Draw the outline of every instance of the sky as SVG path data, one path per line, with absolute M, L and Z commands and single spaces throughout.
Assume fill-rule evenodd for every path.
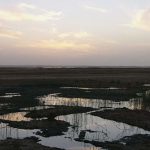
M 0 3 L 0 65 L 67 65 L 75 66 L 73 65 L 98 66 L 150 66 L 150 0 L 1 0 Z

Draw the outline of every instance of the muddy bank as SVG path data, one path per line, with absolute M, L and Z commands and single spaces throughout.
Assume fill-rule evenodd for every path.
M 63 150 L 61 149 L 56 148 L 52 148 L 44 146 L 43 146 L 37 143 L 38 141 L 39 140 L 35 137 L 29 137 L 31 138 L 19 139 L 9 139 L 2 141 L 0 141 L 0 150 Z
M 117 141 L 109 142 L 105 142 L 91 141 L 80 139 L 76 139 L 76 141 L 81 141 L 85 143 L 89 143 L 92 144 L 97 147 L 101 147 L 109 150 L 149 150 L 150 146 L 150 135 L 134 135 L 130 137 L 125 137 Z
M 122 122 L 133 126 L 138 126 L 136 127 L 142 128 L 146 130 L 150 130 L 150 112 L 149 112 L 142 110 L 130 110 L 126 108 L 120 108 L 113 110 L 109 110 L 99 111 L 91 113 L 93 115 L 106 119 L 113 120 L 118 122 Z
M 114 101 L 123 101 L 128 100 L 134 97 L 135 98 L 139 97 L 136 93 L 144 92 L 145 89 L 139 88 L 133 88 L 129 89 L 123 88 L 115 88 L 115 87 L 111 89 L 111 87 L 103 88 L 94 88 L 96 89 L 92 88 L 91 89 L 86 88 L 80 89 L 81 88 L 76 88 L 76 89 L 72 87 L 73 88 L 65 88 L 65 86 L 63 90 L 63 88 L 59 89 L 59 94 L 60 92 L 59 96 L 61 97 L 74 98 L 88 98 L 97 99 L 110 100 L 110 99 Z
M 83 113 L 95 110 L 96 109 L 86 107 L 70 106 L 55 106 L 55 108 L 51 108 L 42 110 L 36 110 L 32 111 L 25 115 L 25 117 L 36 118 L 43 118 L 45 117 L 51 119 L 55 118 L 56 116 L 65 115 L 80 113 Z
M 71 125 L 68 123 L 63 121 L 51 120 L 46 119 L 44 120 L 40 120 L 24 121 L 12 121 L 4 120 L 0 120 L 0 122 L 4 123 L 8 123 L 9 126 L 20 129 L 38 129 L 41 131 L 38 131 L 35 133 L 44 137 L 48 137 L 53 136 L 63 135 L 63 132 L 65 132 L 69 129 L 67 128 Z

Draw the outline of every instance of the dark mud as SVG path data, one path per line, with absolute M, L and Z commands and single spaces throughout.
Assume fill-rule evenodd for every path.
M 83 113 L 95 110 L 96 109 L 83 107 L 73 106 L 55 106 L 55 108 L 46 109 L 42 110 L 36 110 L 32 111 L 25 115 L 25 117 L 36 118 L 43 118 L 45 117 L 51 119 L 55 118 L 56 116 L 65 115 L 80 113 Z
M 84 98 L 101 99 L 106 100 L 110 99 L 116 101 L 123 101 L 128 100 L 134 97 L 138 97 L 136 93 L 143 92 L 144 92 L 144 88 L 142 89 L 143 88 L 138 89 L 134 88 L 129 90 L 130 89 L 121 88 L 123 89 L 109 89 L 109 87 L 105 88 L 107 89 L 100 89 L 102 88 L 96 89 L 86 89 L 88 90 L 82 89 L 72 89 L 74 88 L 70 89 L 59 89 L 59 94 L 60 92 L 59 96 L 61 97 L 76 98 Z
M 40 120 L 24 121 L 14 121 L 0 120 L 0 121 L 4 123 L 8 123 L 9 126 L 20 129 L 38 129 L 41 131 L 37 131 L 36 134 L 39 135 L 43 136 L 44 137 L 56 136 L 61 135 L 69 129 L 67 128 L 71 125 L 68 123 L 63 121 L 51 120 L 45 119 L 47 120 Z
M 91 141 L 80 139 L 76 139 L 76 141 L 80 141 L 81 143 L 81 141 L 85 143 L 89 143 L 92 144 L 97 147 L 101 147 L 106 149 L 109 150 L 149 150 L 150 148 L 150 135 L 134 135 L 130 137 L 125 137 L 119 140 L 120 141 L 106 142 Z

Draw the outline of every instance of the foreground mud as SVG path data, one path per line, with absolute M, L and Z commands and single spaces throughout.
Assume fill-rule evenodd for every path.
M 87 143 L 93 144 L 95 146 L 104 148 L 108 150 L 149 150 L 150 146 L 150 135 L 136 135 L 129 137 L 125 137 L 125 138 L 118 140 L 120 141 L 106 142 L 91 141 L 80 139 L 76 139 L 77 141 L 81 141 Z

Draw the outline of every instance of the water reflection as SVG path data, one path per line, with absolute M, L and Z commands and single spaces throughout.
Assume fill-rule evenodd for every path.
M 22 96 L 18 93 L 5 93 L 5 95 L 1 96 L 0 97 L 1 98 L 9 98 L 18 97 Z
M 21 139 L 26 138 L 24 137 L 29 137 L 34 136 L 34 132 L 38 131 L 36 130 L 25 130 L 14 128 L 11 127 L 4 123 L 0 123 L 0 140 L 4 140 L 8 138 Z
M 50 147 L 55 147 L 62 148 L 70 150 L 103 150 L 102 148 L 98 148 L 90 144 L 86 144 L 79 142 L 74 141 L 67 138 L 64 137 L 66 136 L 59 136 L 47 138 L 39 136 L 35 134 L 38 130 L 31 130 L 25 129 L 27 130 L 19 129 L 11 127 L 4 123 L 0 123 L 0 140 L 4 140 L 8 138 L 18 139 L 22 139 L 28 137 L 34 136 L 39 138 L 42 141 L 38 142 L 41 143 L 43 145 Z
M 74 150 L 80 149 L 85 150 L 87 146 L 88 147 L 95 150 L 93 146 L 80 143 L 80 144 L 75 142 L 74 139 L 79 138 L 80 134 L 84 132 L 85 134 L 83 138 L 87 140 L 93 141 L 92 140 L 103 142 L 108 141 L 118 140 L 126 136 L 131 136 L 135 134 L 150 134 L 150 132 L 143 129 L 126 124 L 104 119 L 99 117 L 93 116 L 88 113 L 80 113 L 78 114 L 74 114 L 62 116 L 57 117 L 56 119 L 61 120 L 68 122 L 75 127 L 68 128 L 70 129 L 65 134 L 65 136 L 62 136 L 50 138 L 45 141 L 42 141 L 41 143 L 48 146 L 49 144 L 55 147 L 66 148 L 66 144 L 67 145 L 67 149 L 70 149 L 75 146 Z M 128 101 L 123 101 L 117 102 L 109 100 L 94 99 L 74 98 L 70 98 L 58 97 L 58 95 L 50 95 L 52 94 L 45 96 L 39 98 L 41 104 L 50 105 L 55 105 L 76 106 L 89 107 L 101 109 L 110 108 L 121 108 L 125 107 L 131 109 L 143 109 L 143 97 L 141 97 L 133 98 Z M 55 141 L 60 141 L 59 143 Z M 81 144 L 82 146 L 79 145 Z
M 43 105 L 44 106 L 36 106 L 32 107 L 22 108 L 19 110 L 23 111 L 27 111 L 40 110 L 51 108 L 55 108 L 51 106 L 47 106 Z
M 42 110 L 50 108 L 55 108 L 51 106 L 36 106 L 34 107 L 22 108 L 19 110 L 24 111 L 26 112 L 22 112 L 10 113 L 2 115 L 0 115 L 0 119 L 4 120 L 13 121 L 29 121 L 34 120 L 32 118 L 28 118 L 24 116 L 30 111 L 37 110 L 41 110 L 42 108 Z M 38 118 L 40 119 L 36 119 L 39 120 L 44 119 L 46 118 Z
M 147 90 L 145 94 L 146 97 L 150 97 L 150 90 Z
M 101 88 L 88 88 L 74 87 L 61 87 L 61 89 L 73 89 L 86 90 L 94 90 L 98 89 L 107 90 L 118 90 L 121 89 L 119 90 L 124 89 L 126 88 L 119 88 L 115 87 Z
M 42 143 L 40 144 L 47 146 L 56 147 L 68 150 L 106 150 L 100 147 L 96 147 L 90 144 L 87 144 L 82 142 L 78 142 L 71 139 L 67 138 L 64 136 L 58 136 L 56 137 L 46 138 L 38 143 Z
M 73 128 L 70 128 L 68 132 L 67 131 L 66 136 L 72 139 L 77 138 L 79 138 L 80 133 L 83 131 L 85 132 L 85 137 L 83 137 L 87 140 L 94 140 L 103 142 L 105 141 L 109 141 L 118 140 L 126 136 L 130 136 L 136 134 L 150 134 L 150 132 L 144 130 L 137 127 L 131 126 L 124 123 L 120 123 L 113 121 L 90 115 L 91 114 L 82 113 L 84 114 L 75 114 L 64 116 L 60 116 L 56 118 L 59 120 L 63 120 L 77 127 Z
M 149 87 L 150 87 L 150 84 L 145 84 L 142 86 Z
M 139 97 L 140 98 L 134 98 L 128 101 L 121 101 L 117 102 L 110 100 L 93 99 L 77 98 L 67 98 L 55 96 L 49 95 L 39 98 L 41 104 L 50 105 L 57 105 L 74 106 L 90 107 L 93 108 L 121 108 L 125 107 L 131 109 L 142 109 L 142 105 L 143 99 Z
M 15 121 L 29 121 L 32 119 L 30 118 L 23 117 L 28 113 L 26 112 L 18 112 L 16 113 L 11 113 L 3 115 L 0 115 L 0 119 L 4 120 Z
M 84 134 L 83 138 L 86 140 L 94 140 L 103 142 L 106 141 L 110 141 L 117 140 L 121 138 L 126 136 L 130 136 L 136 134 L 150 134 L 150 132 L 137 127 L 131 126 L 126 124 L 113 121 L 90 115 L 89 113 L 81 113 L 77 114 L 74 114 L 56 117 L 57 120 L 63 120 L 70 123 L 74 127 L 70 127 L 68 131 L 62 136 L 58 136 L 46 138 L 33 134 L 38 130 L 25 130 L 17 129 L 10 127 L 6 124 L 2 123 L 0 125 L 0 139 L 5 139 L 9 137 L 14 138 L 23 138 L 33 136 L 40 137 L 40 143 L 46 146 L 53 147 L 63 148 L 69 150 L 102 150 L 102 148 L 96 147 L 90 144 L 86 144 L 82 142 L 75 141 L 75 138 L 79 138 L 82 132 Z M 150 91 L 145 91 L 147 92 L 142 94 L 144 95 L 142 98 L 141 93 L 138 98 L 133 98 L 128 101 L 121 101 L 117 102 L 110 100 L 95 99 L 75 98 L 70 98 L 58 97 L 59 93 L 50 94 L 42 97 L 38 98 L 42 106 L 38 106 L 19 109 L 22 111 L 27 111 L 45 109 L 51 108 L 54 106 L 47 106 L 50 105 L 55 105 L 76 106 L 89 107 L 101 109 L 110 108 L 121 108 L 125 107 L 131 109 L 148 109 L 144 105 L 144 96 L 149 98 Z M 27 112 L 18 112 L 0 116 L 0 119 L 15 121 L 29 121 L 32 119 L 24 117 Z M 17 96 L 17 93 L 8 93 L 4 96 L 11 95 Z M 82 90 L 89 90 L 91 89 L 85 88 Z

